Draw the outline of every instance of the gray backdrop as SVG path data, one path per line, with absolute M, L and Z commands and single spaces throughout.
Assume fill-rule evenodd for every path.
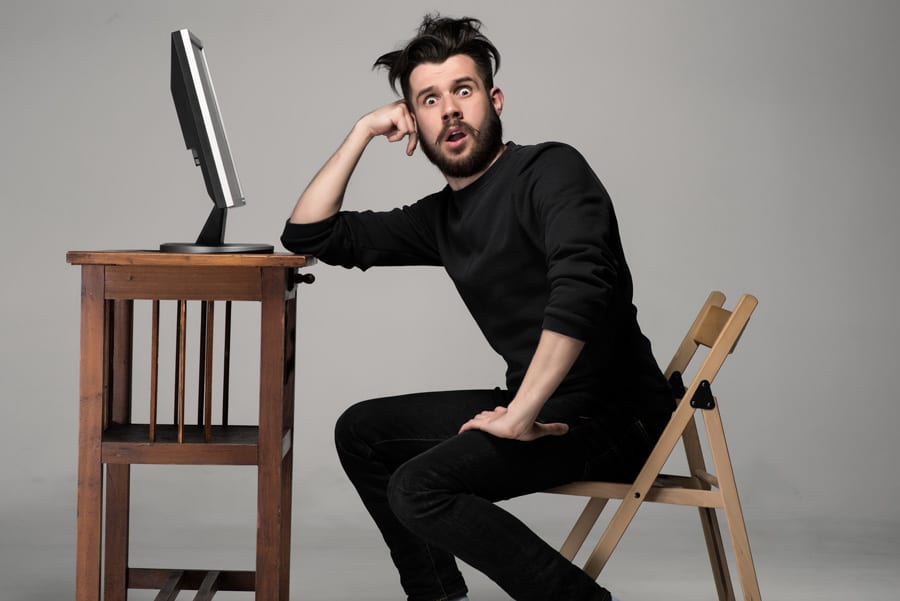
M 182 140 L 169 91 L 169 32 L 189 26 L 204 42 L 248 205 L 230 216 L 228 240 L 275 242 L 298 194 L 361 114 L 393 99 L 383 74 L 368 69 L 375 57 L 411 36 L 425 10 L 479 16 L 504 56 L 497 82 L 506 92 L 505 136 L 522 144 L 553 139 L 572 143 L 586 155 L 614 198 L 633 275 L 641 320 L 661 362 L 667 360 L 708 290 L 718 287 L 735 300 L 744 291 L 758 295 L 760 307 L 717 387 L 765 595 L 776 583 L 801 582 L 812 599 L 820 576 L 811 562 L 799 573 L 767 558 L 778 549 L 829 552 L 847 570 L 840 581 L 872 580 L 872 565 L 896 566 L 900 548 L 896 378 L 899 335 L 899 205 L 900 4 L 891 1 L 695 2 L 341 2 L 82 2 L 5 0 L 0 7 L 0 188 L 3 197 L 0 394 L 0 599 L 64 599 L 72 587 L 78 383 L 79 270 L 64 263 L 66 250 L 145 248 L 195 237 L 211 205 Z M 319 265 L 316 285 L 301 289 L 295 463 L 295 591 L 325 591 L 337 576 L 347 599 L 353 590 L 386 600 L 399 595 L 369 520 L 337 465 L 331 443 L 331 427 L 342 409 L 355 400 L 403 391 L 502 384 L 503 366 L 484 343 L 443 272 L 432 268 L 383 269 L 360 273 Z M 212 528 L 215 551 L 226 562 L 252 559 L 254 474 L 248 469 L 159 469 L 135 468 L 134 556 L 152 560 L 210 547 L 203 537 Z M 378 139 L 367 150 L 347 195 L 348 208 L 389 208 L 441 187 L 441 177 L 420 154 L 408 160 L 399 146 Z M 556 544 L 564 534 L 559 512 L 576 510 L 566 500 L 537 496 L 509 504 Z M 253 417 L 255 383 L 249 377 L 236 413 Z M 253 374 L 257 341 L 250 334 L 237 356 Z M 662 510 L 646 509 L 657 530 L 667 532 Z M 146 380 L 145 350 L 138 350 L 137 385 Z M 238 314 L 252 332 L 252 309 Z

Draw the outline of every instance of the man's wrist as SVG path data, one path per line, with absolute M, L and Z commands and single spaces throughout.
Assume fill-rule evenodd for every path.
M 516 429 L 521 431 L 516 434 L 521 434 L 528 430 L 537 418 L 537 412 L 529 409 L 530 404 L 517 394 L 507 407 L 507 412 L 508 416 L 515 425 Z
M 366 145 L 377 136 L 376 135 L 372 128 L 368 123 L 369 115 L 365 115 L 356 122 L 349 133 L 348 138 L 363 144 Z

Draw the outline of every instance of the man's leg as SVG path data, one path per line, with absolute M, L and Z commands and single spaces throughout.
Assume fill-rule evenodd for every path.
M 617 424 L 602 424 L 592 421 L 587 427 L 591 439 L 585 442 L 584 429 L 575 429 L 565 436 L 550 436 L 529 442 L 500 439 L 480 431 L 470 431 L 451 438 L 410 459 L 396 470 L 389 483 L 388 498 L 393 512 L 406 527 L 425 541 L 457 557 L 487 575 L 517 601 L 559 599 L 609 601 L 610 594 L 513 516 L 496 505 L 498 501 L 539 491 L 596 474 L 598 469 L 611 474 L 621 469 L 617 451 L 624 446 L 634 452 L 635 446 L 615 436 L 605 445 L 599 440 L 607 430 L 625 433 L 633 429 Z M 562 421 L 577 422 L 570 414 L 553 416 Z M 639 445 L 647 453 L 653 445 L 648 438 Z
M 414 394 L 366 401 L 350 407 L 338 420 L 335 431 L 336 446 L 343 467 L 382 534 L 400 575 L 402 585 L 411 601 L 436 601 L 456 598 L 465 594 L 468 590 L 451 554 L 425 543 L 398 521 L 387 500 L 388 483 L 393 473 L 408 460 L 455 436 L 463 423 L 481 411 L 508 403 L 507 394 L 499 390 L 477 390 Z

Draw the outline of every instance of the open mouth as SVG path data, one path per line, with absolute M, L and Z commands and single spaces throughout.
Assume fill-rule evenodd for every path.
M 466 128 L 460 122 L 449 126 L 444 133 L 442 138 L 442 142 L 452 145 L 455 145 L 465 139 L 468 135 Z
M 446 140 L 450 142 L 454 142 L 460 140 L 466 136 L 465 132 L 461 131 L 450 132 L 446 138 Z

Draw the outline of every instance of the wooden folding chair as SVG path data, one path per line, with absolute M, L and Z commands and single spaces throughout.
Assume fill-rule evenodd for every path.
M 591 497 L 561 549 L 561 553 L 570 560 L 574 559 L 608 501 L 615 498 L 622 501 L 583 568 L 592 578 L 597 578 L 640 506 L 645 501 L 698 507 L 720 601 L 733 601 L 735 597 L 715 509 L 723 509 L 732 545 L 745 601 L 760 601 L 760 592 L 716 397 L 712 394 L 711 385 L 725 359 L 733 350 L 758 302 L 752 295 L 744 295 L 731 312 L 723 308 L 725 295 L 712 291 L 666 370 L 665 374 L 679 399 L 678 405 L 662 435 L 633 484 L 602 482 L 575 482 L 546 491 L 552 493 Z M 683 440 L 690 476 L 677 476 L 660 474 L 679 439 Z M 696 410 L 703 414 L 707 442 L 716 475 L 707 471 L 695 418 Z M 701 345 L 710 348 L 690 384 L 684 389 L 682 376 Z

